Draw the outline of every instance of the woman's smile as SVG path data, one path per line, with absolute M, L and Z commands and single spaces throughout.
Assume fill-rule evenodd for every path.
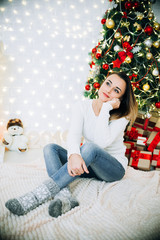
M 108 98 L 110 97 L 104 92 L 103 91 L 104 96 Z

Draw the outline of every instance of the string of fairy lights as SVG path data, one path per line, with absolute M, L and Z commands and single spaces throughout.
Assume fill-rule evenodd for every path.
M 53 131 L 67 129 L 69 125 L 72 103 L 83 97 L 84 85 L 88 74 L 89 68 L 88 64 L 89 60 L 88 53 L 96 41 L 101 25 L 100 20 L 102 15 L 108 6 L 104 0 L 99 1 L 95 0 L 79 0 L 75 2 L 74 0 L 59 0 L 55 1 L 49 0 L 8 0 L 0 3 L 0 104 L 0 111 L 1 109 L 0 124 L 1 128 L 6 126 L 8 120 L 12 118 L 20 118 L 24 124 L 26 131 L 34 130 L 37 131 Z

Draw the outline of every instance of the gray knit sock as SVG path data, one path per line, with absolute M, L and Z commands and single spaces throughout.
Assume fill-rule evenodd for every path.
M 35 189 L 32 191 L 20 197 L 13 199 L 8 200 L 5 204 L 6 207 L 13 213 L 19 216 L 27 213 L 33 209 L 37 207 L 41 204 L 54 197 L 60 190 L 59 186 L 52 180 L 50 179 L 45 181 Z
M 61 215 L 67 212 L 73 208 L 79 205 L 78 201 L 73 197 L 72 197 L 71 193 L 68 188 L 64 188 L 55 196 L 54 200 L 52 200 L 49 206 L 48 212 L 49 210 L 49 215 L 56 218 Z

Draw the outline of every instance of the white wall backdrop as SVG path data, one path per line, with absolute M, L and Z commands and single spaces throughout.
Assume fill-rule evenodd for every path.
M 71 107 L 72 103 L 82 97 L 86 80 L 89 73 L 89 67 L 88 63 L 90 59 L 88 53 L 97 43 L 101 37 L 100 32 L 102 30 L 101 19 L 103 15 L 110 5 L 109 0 L 5 0 L 0 2 L 0 125 L 1 129 L 5 126 L 10 118 L 19 118 L 23 121 L 26 131 L 36 131 L 40 132 L 47 131 L 54 132 L 58 130 L 64 130 L 68 128 L 70 119 Z

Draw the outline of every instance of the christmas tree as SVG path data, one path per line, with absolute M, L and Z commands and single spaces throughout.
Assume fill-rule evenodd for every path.
M 159 73 L 160 61 L 159 51 L 160 47 L 159 37 L 160 25 L 157 21 L 151 8 L 151 1 L 145 0 L 142 1 L 138 0 L 108 0 L 110 7 L 104 15 L 101 21 L 103 29 L 101 32 L 102 38 L 89 54 L 91 55 L 90 68 L 90 72 L 85 88 L 84 96 L 92 99 L 97 97 L 98 89 L 105 78 L 113 71 L 125 71 L 129 77 L 138 103 L 139 109 L 148 112 L 152 111 L 160 107 L 160 77 Z

